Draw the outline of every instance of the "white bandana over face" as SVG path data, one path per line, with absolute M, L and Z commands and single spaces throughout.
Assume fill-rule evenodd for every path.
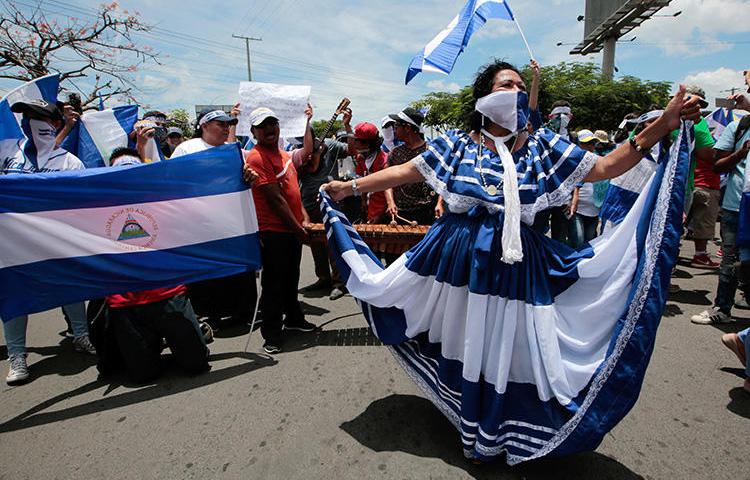
M 520 237 L 520 201 L 515 163 L 510 152 L 505 143 L 509 139 L 514 138 L 518 132 L 526 127 L 528 116 L 528 95 L 524 92 L 501 91 L 492 93 L 477 100 L 475 109 L 496 124 L 510 131 L 508 135 L 501 137 L 496 137 L 482 127 L 481 134 L 493 140 L 494 144 L 503 166 L 503 182 L 504 212 L 502 235 L 502 261 L 509 264 L 520 262 L 523 258 L 523 250 Z
M 36 161 L 39 168 L 43 168 L 52 153 L 55 149 L 56 137 L 56 128 L 45 121 L 33 119 L 28 119 L 28 126 L 27 137 L 29 133 L 36 153 Z

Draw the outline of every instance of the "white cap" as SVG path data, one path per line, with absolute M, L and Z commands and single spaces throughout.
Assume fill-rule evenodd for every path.
M 249 120 L 251 125 L 256 127 L 260 125 L 264 121 L 269 118 L 273 118 L 278 120 L 277 116 L 271 109 L 264 107 L 259 107 L 254 110 L 250 113 Z

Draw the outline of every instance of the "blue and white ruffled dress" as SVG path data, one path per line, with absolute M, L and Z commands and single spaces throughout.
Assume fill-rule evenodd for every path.
M 466 133 L 455 131 L 434 140 L 424 154 L 412 160 L 434 190 L 442 196 L 450 211 L 433 225 L 423 240 L 385 269 L 326 195 L 321 202 L 329 243 L 350 293 L 358 300 L 374 333 L 390 348 L 407 373 L 459 431 L 465 456 L 485 460 L 506 453 L 509 465 L 548 455 L 565 455 L 596 448 L 604 436 L 627 412 L 637 399 L 667 295 L 670 273 L 675 261 L 681 225 L 683 189 L 690 147 L 686 133 L 674 144 L 669 161 L 664 162 L 627 217 L 619 225 L 577 251 L 529 229 L 536 212 L 565 203 L 576 184 L 581 182 L 598 159 L 547 130 L 538 130 L 514 156 L 517 168 L 522 212 L 523 262 L 510 265 L 500 261 L 503 207 L 502 188 L 491 198 L 482 187 L 481 167 L 487 183 L 499 184 L 502 178 L 502 165 L 496 154 L 486 149 L 478 161 L 478 147 Z

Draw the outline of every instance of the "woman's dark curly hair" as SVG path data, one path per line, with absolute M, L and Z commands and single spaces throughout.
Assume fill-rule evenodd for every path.
M 476 75 L 472 88 L 472 95 L 473 101 L 471 105 L 472 109 L 468 119 L 469 126 L 472 131 L 479 131 L 482 127 L 482 115 L 474 110 L 475 105 L 477 100 L 491 93 L 495 77 L 499 71 L 506 70 L 511 70 L 521 75 L 520 71 L 516 67 L 509 63 L 501 60 L 496 59 L 481 68 Z

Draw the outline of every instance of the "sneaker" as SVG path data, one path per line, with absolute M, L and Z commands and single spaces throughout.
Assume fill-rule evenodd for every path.
M 278 342 L 269 340 L 264 343 L 263 348 L 264 351 L 269 354 L 274 354 L 281 353 L 282 350 Z
M 705 254 L 699 255 L 694 256 L 690 264 L 691 267 L 696 268 L 707 268 L 714 269 L 719 268 L 720 264 L 721 263 L 715 262 L 711 259 L 709 255 Z
M 732 322 L 731 316 L 724 313 L 720 311 L 718 307 L 714 307 L 710 310 L 705 310 L 699 314 L 691 316 L 691 322 L 695 324 L 707 325 L 728 323 Z
M 345 287 L 341 286 L 342 287 L 334 287 L 331 292 L 329 296 L 329 300 L 334 301 L 345 296 L 347 292 Z
M 214 332 L 212 327 L 206 322 L 199 322 L 198 323 L 200 331 L 203 337 L 206 344 L 212 343 L 214 339 Z
M 9 385 L 19 384 L 27 380 L 29 377 L 28 369 L 26 361 L 26 354 L 21 354 L 19 355 L 11 355 L 9 358 L 9 370 L 6 379 L 6 383 Z
M 722 343 L 737 356 L 743 366 L 747 367 L 747 362 L 745 350 L 745 346 L 736 333 L 729 333 L 722 336 L 721 339 Z
M 90 340 L 89 335 L 84 335 L 79 337 L 75 337 L 73 341 L 74 348 L 76 352 L 81 352 L 93 355 L 97 354 L 96 350 Z
M 748 304 L 747 299 L 744 294 L 743 296 L 742 294 L 741 298 L 735 301 L 735 307 L 746 310 L 750 309 L 750 304 Z
M 332 284 L 330 279 L 318 279 L 315 283 L 306 286 L 299 290 L 304 293 L 309 292 L 324 290 L 330 289 Z
M 312 332 L 318 329 L 317 326 L 303 319 L 293 323 L 285 324 L 283 328 L 286 330 L 294 331 L 307 332 Z

